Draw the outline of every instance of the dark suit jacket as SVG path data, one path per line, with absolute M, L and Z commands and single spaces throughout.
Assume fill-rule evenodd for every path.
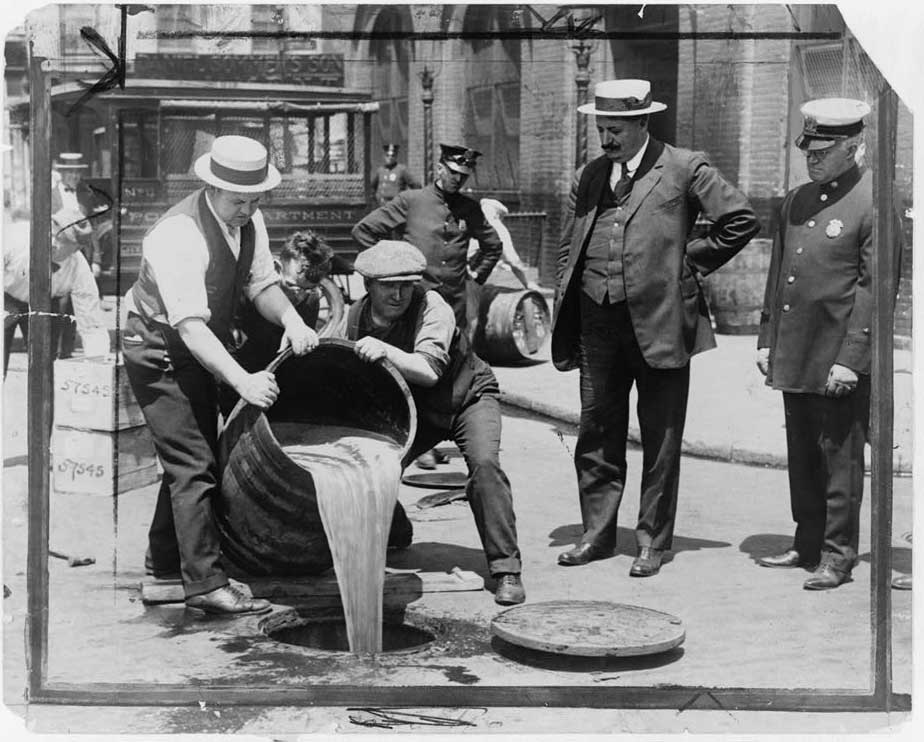
M 651 139 L 635 176 L 626 208 L 623 263 L 626 297 L 633 326 L 644 360 L 653 368 L 677 368 L 685 366 L 693 354 L 716 346 L 699 278 L 726 263 L 759 231 L 759 223 L 745 196 L 709 165 L 704 154 L 678 148 Z M 552 358 L 557 369 L 567 370 L 578 366 L 580 334 L 579 296 L 584 253 L 594 225 L 602 189 L 607 187 L 612 163 L 605 155 L 592 161 L 575 174 L 558 251 L 556 299 L 553 315 Z M 692 229 L 700 213 L 713 222 L 705 237 L 691 238 Z

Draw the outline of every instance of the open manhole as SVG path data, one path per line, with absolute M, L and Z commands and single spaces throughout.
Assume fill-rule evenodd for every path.
M 307 616 L 293 611 L 273 615 L 263 621 L 261 628 L 264 634 L 276 641 L 286 644 L 327 652 L 350 652 L 345 620 L 342 615 Z M 382 653 L 409 652 L 419 650 L 429 645 L 435 638 L 434 634 L 422 628 L 405 623 L 387 621 L 383 622 Z

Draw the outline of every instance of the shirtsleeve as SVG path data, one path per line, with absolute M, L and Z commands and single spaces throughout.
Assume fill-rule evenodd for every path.
M 445 300 L 435 291 L 426 291 L 425 302 L 418 316 L 414 346 L 414 352 L 423 356 L 437 375 L 441 377 L 447 367 L 450 356 L 450 348 L 455 328 L 455 316 L 453 310 Z
M 258 209 L 253 215 L 251 219 L 255 232 L 254 254 L 248 282 L 243 289 L 248 299 L 252 300 L 269 286 L 278 284 L 278 275 L 275 268 L 272 255 L 270 250 L 268 234 L 262 212 Z
M 178 214 L 163 220 L 143 240 L 143 257 L 151 269 L 164 306 L 168 324 L 175 327 L 186 319 L 199 318 L 208 323 L 211 317 L 208 305 L 205 278 L 209 257 L 205 241 L 194 220 L 190 216 Z

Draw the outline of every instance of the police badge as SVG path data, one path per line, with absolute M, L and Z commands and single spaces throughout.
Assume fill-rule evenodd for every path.
M 828 223 L 825 230 L 826 235 L 830 238 L 835 238 L 840 235 L 843 230 L 844 225 L 843 222 L 838 219 L 831 219 Z

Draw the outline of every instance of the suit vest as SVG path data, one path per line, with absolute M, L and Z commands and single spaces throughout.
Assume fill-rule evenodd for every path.
M 255 242 L 255 231 L 252 221 L 248 221 L 241 229 L 241 244 L 239 256 L 235 258 L 221 228 L 206 201 L 206 189 L 199 189 L 172 207 L 148 231 L 148 235 L 163 219 L 182 214 L 191 217 L 204 238 L 208 249 L 209 261 L 205 276 L 208 307 L 211 315 L 207 326 L 225 346 L 232 346 L 232 330 L 241 295 L 249 276 L 254 254 Z M 138 312 L 149 323 L 156 315 L 166 315 L 166 310 L 149 263 L 143 259 L 139 276 L 132 288 L 133 299 Z M 177 333 L 174 328 L 165 325 L 159 328 L 168 333 Z
M 623 270 L 623 258 L 625 223 L 625 205 L 628 199 L 627 193 L 618 204 L 611 188 L 607 185 L 602 190 L 596 218 L 586 247 L 581 281 L 582 290 L 597 304 L 602 305 L 608 296 L 610 304 L 626 300 Z
M 471 349 L 464 333 L 455 327 L 449 353 L 449 361 L 443 374 L 433 387 L 424 387 L 408 382 L 420 417 L 441 428 L 448 428 L 454 415 L 482 393 L 497 391 L 496 382 L 490 369 Z M 377 338 L 408 353 L 413 353 L 416 335 L 417 321 L 424 308 L 426 290 L 420 286 L 415 286 L 411 302 L 406 312 L 381 334 L 375 333 Z M 354 341 L 370 333 L 367 329 L 371 323 L 368 315 L 369 299 L 367 295 L 350 306 L 347 318 L 347 339 Z

